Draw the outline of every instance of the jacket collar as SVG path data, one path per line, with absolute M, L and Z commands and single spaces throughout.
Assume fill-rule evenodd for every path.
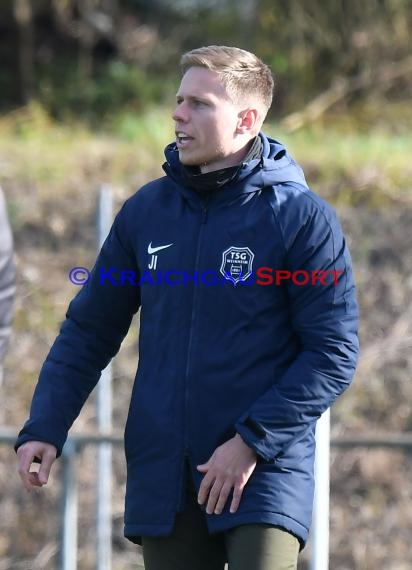
M 232 201 L 236 196 L 258 191 L 267 186 L 289 182 L 307 186 L 302 170 L 289 154 L 284 146 L 276 140 L 267 137 L 264 133 L 260 131 L 259 135 L 261 150 L 260 156 L 250 157 L 250 152 L 241 165 L 235 167 L 231 177 L 221 185 L 220 191 L 213 192 L 213 196 L 209 196 L 210 201 L 217 202 Z M 191 183 L 188 179 L 183 166 L 180 162 L 176 143 L 172 142 L 165 149 L 166 162 L 162 165 L 166 175 L 174 181 L 187 199 L 199 203 L 199 193 L 194 191 Z M 201 195 L 207 195 L 207 192 L 202 192 Z

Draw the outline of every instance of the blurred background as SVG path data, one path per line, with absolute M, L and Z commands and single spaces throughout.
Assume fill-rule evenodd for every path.
M 73 266 L 91 267 L 96 253 L 95 222 L 97 188 L 104 183 L 111 186 L 116 208 L 143 183 L 162 174 L 163 147 L 174 138 L 171 114 L 179 81 L 178 59 L 183 51 L 211 43 L 235 45 L 255 52 L 272 67 L 278 88 L 264 131 L 285 143 L 305 170 L 310 187 L 337 207 L 353 257 L 361 314 L 361 358 L 354 384 L 332 409 L 332 437 L 404 434 L 412 433 L 412 185 L 412 55 L 411 46 L 412 2 L 408 0 L 241 0 L 2 0 L 0 4 L 0 184 L 6 195 L 15 242 L 18 282 L 13 329 L 0 396 L 0 423 L 17 430 L 25 420 L 38 371 L 57 332 L 69 300 L 77 291 L 67 277 Z M 332 447 L 331 462 L 330 570 L 406 570 L 412 568 L 412 458 L 410 448 Z M 58 570 L 59 508 L 61 465 L 57 464 L 47 490 L 27 495 L 19 485 L 12 446 L 1 444 L 0 453 L 0 570 Z M 95 448 L 86 445 L 76 459 L 80 503 L 78 569 L 95 569 Z M 114 450 L 113 513 L 113 568 L 129 570 L 136 567 L 136 548 L 122 537 L 125 466 L 121 447 Z M 137 326 L 135 322 L 114 365 L 114 430 L 123 431 L 136 363 Z M 73 428 L 73 433 L 93 432 L 97 423 L 93 395 Z M 310 548 L 302 553 L 299 570 L 307 570 Z

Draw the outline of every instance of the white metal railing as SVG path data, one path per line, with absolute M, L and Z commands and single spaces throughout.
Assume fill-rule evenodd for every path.
M 77 570 L 77 471 L 75 467 L 75 457 L 85 445 L 97 445 L 123 445 L 123 433 L 115 433 L 104 435 L 90 433 L 88 434 L 74 434 L 69 437 L 64 447 L 61 459 L 62 465 L 61 506 L 60 525 L 59 570 Z M 379 434 L 331 438 L 329 446 L 347 450 L 355 447 L 405 449 L 412 450 L 412 431 L 407 433 Z M 17 432 L 14 428 L 0 427 L 0 444 L 13 445 L 17 436 Z M 320 570 L 320 567 L 313 566 L 314 550 L 313 546 L 317 539 L 316 534 L 316 528 L 312 528 L 311 536 L 312 554 L 311 567 Z M 103 570 L 104 566 L 97 559 L 96 564 L 96 570 Z M 318 552 L 318 558 L 324 555 Z
M 109 442 L 99 444 L 97 460 L 99 477 L 97 483 L 97 570 L 111 570 L 112 552 L 112 529 L 111 525 L 112 513 L 111 491 L 112 477 L 112 448 Z M 97 388 L 97 418 L 99 434 L 111 433 L 112 429 L 112 368 L 110 362 L 101 375 Z M 99 192 L 97 218 L 97 247 L 99 251 L 109 232 L 113 217 L 113 205 L 112 192 L 108 186 L 102 186 Z

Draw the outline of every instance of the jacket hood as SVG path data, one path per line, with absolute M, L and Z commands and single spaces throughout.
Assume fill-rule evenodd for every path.
M 246 180 L 246 184 L 242 184 L 239 188 L 239 192 L 246 193 L 255 191 L 259 188 L 288 182 L 295 183 L 308 187 L 302 170 L 292 157 L 288 152 L 283 144 L 267 136 L 261 131 L 258 136 L 262 139 L 262 155 L 260 159 L 254 159 L 241 164 L 236 177 L 227 185 L 232 186 L 238 186 L 238 182 Z M 162 166 L 167 175 L 180 185 L 185 185 L 185 178 L 183 174 L 176 143 L 173 142 L 165 148 L 166 163 Z

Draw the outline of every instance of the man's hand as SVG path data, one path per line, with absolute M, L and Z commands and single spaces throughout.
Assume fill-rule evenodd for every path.
M 57 450 L 55 446 L 44 442 L 34 441 L 28 441 L 20 446 L 17 451 L 18 465 L 18 472 L 27 491 L 31 491 L 35 487 L 41 487 L 47 484 L 51 467 L 56 458 Z M 40 462 L 40 467 L 38 471 L 30 471 L 36 457 Z
M 205 474 L 199 490 L 198 499 L 199 504 L 204 504 L 207 499 L 206 512 L 209 514 L 220 514 L 225 506 L 228 497 L 233 488 L 233 496 L 229 512 L 233 513 L 237 511 L 245 485 L 254 471 L 257 461 L 257 456 L 255 452 L 245 444 L 238 433 L 234 437 L 216 449 L 208 461 L 204 464 L 196 466 L 199 471 Z

